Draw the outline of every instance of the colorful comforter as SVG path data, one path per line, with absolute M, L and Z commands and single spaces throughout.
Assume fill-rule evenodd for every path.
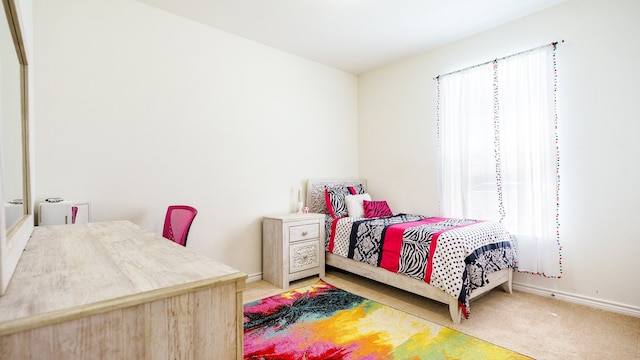
M 346 217 L 332 220 L 328 232 L 327 251 L 342 256 L 422 280 L 442 290 L 458 299 L 466 319 L 469 314 L 469 300 L 471 291 L 488 283 L 487 274 L 510 267 L 515 267 L 516 257 L 509 233 L 500 223 L 467 219 L 457 219 L 400 214 L 390 217 L 367 219 Z

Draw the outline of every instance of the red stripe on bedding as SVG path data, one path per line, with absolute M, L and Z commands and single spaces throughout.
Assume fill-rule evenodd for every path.
M 329 239 L 328 251 L 332 253 L 333 253 L 334 247 L 334 243 L 336 228 L 337 224 L 339 219 L 333 219 L 332 221 L 330 238 Z
M 397 273 L 398 271 L 404 231 L 411 227 L 436 223 L 447 219 L 445 218 L 428 218 L 419 221 L 403 223 L 390 226 L 386 229 L 382 251 L 382 258 L 379 266 L 390 271 Z
M 432 272 L 432 262 L 435 251 L 437 247 L 437 241 L 439 236 L 443 233 L 447 231 L 464 227 L 476 224 L 483 221 L 478 221 L 467 224 L 465 224 L 445 229 L 434 234 L 430 243 L 429 258 L 427 263 L 427 267 L 425 270 L 425 282 L 430 283 Z M 466 312 L 466 308 L 462 310 Z

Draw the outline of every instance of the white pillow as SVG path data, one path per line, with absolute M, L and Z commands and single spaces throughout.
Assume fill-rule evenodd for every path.
M 367 193 L 364 194 L 350 195 L 345 196 L 345 201 L 347 209 L 348 215 L 350 217 L 359 218 L 363 218 L 365 217 L 363 205 L 363 200 L 371 201 L 371 196 Z

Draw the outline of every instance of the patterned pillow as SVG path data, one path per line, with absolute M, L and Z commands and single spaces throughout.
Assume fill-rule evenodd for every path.
M 362 184 L 357 184 L 349 187 L 351 189 L 351 193 L 354 194 L 364 194 L 365 192 L 364 185 Z
M 347 195 L 351 195 L 360 194 L 364 193 L 364 189 L 361 185 L 358 187 L 351 186 L 345 187 L 346 186 L 328 187 L 325 190 L 325 196 L 326 206 L 329 213 L 334 219 L 347 216 L 348 212 L 346 205 L 345 198 Z
M 388 205 L 386 201 L 371 201 L 363 200 L 363 205 L 364 213 L 366 218 L 383 217 L 394 216 Z

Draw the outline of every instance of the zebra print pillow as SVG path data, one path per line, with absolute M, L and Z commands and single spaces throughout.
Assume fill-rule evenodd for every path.
M 334 187 L 327 187 L 325 190 L 325 196 L 326 206 L 329 213 L 334 219 L 337 218 L 348 216 L 348 212 L 345 199 L 346 196 L 349 195 L 364 194 L 364 188 L 360 185 L 358 186 L 350 186 L 346 187 L 342 186 Z
M 386 201 L 371 201 L 363 200 L 363 206 L 365 217 L 368 218 L 383 217 L 394 216 L 388 205 Z

